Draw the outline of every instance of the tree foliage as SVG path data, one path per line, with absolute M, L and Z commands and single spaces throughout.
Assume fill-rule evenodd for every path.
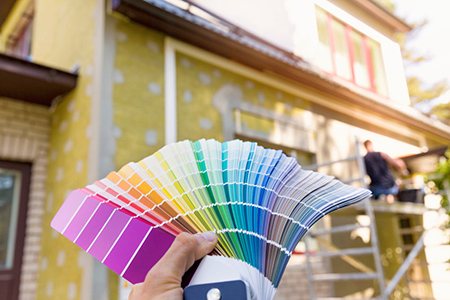
M 412 106 L 413 105 L 426 102 L 428 103 L 432 100 L 437 98 L 449 89 L 447 81 L 443 80 L 433 84 L 431 87 L 425 88 L 422 80 L 415 76 L 407 76 L 407 83 L 411 101 Z
M 431 181 L 433 181 L 435 185 L 435 191 L 445 191 L 450 188 L 450 148 L 448 148 L 445 155 L 447 157 L 441 159 L 437 166 L 436 173 L 432 176 Z M 445 193 L 441 196 L 443 196 L 443 201 L 442 205 L 445 207 L 449 208 L 449 200 L 446 193 Z
M 425 105 L 431 109 L 430 112 L 446 123 L 450 122 L 450 103 L 433 106 L 432 100 L 437 98 L 447 91 L 450 87 L 449 83 L 445 79 L 430 85 L 425 84 L 422 79 L 416 76 L 407 76 L 407 83 L 412 105 L 418 108 L 417 104 Z M 405 68 L 406 70 L 410 67 L 429 61 L 432 57 L 426 53 L 421 53 L 411 45 L 411 43 L 428 23 L 428 20 L 422 20 L 410 23 L 405 21 L 413 29 L 407 33 L 401 33 L 397 34 L 397 41 L 400 45 Z M 372 0 L 376 3 L 392 14 L 396 13 L 396 5 L 389 0 Z
M 406 69 L 410 66 L 414 65 L 418 63 L 425 62 L 432 58 L 430 55 L 418 52 L 416 48 L 412 48 L 411 43 L 418 35 L 423 28 L 428 24 L 428 20 L 423 20 L 410 23 L 406 23 L 413 29 L 406 33 L 398 33 L 396 37 L 399 44 L 401 48 L 404 64 Z
M 388 11 L 392 14 L 394 14 L 396 9 L 395 5 L 389 0 L 374 0 L 372 1 L 376 3 Z
M 448 125 L 450 125 L 450 102 L 447 103 L 439 104 L 432 107 L 431 112 L 434 115 L 440 120 Z
M 433 106 L 431 101 L 437 98 L 447 91 L 450 87 L 446 79 L 444 79 L 431 85 L 426 85 L 420 77 L 408 75 L 407 78 L 407 83 L 412 106 L 419 104 L 426 104 L 429 106 Z M 433 58 L 429 54 L 420 53 L 417 49 L 412 47 L 411 43 L 421 30 L 428 24 L 428 20 L 422 20 L 422 21 L 409 24 L 413 29 L 407 33 L 398 34 L 397 40 L 401 48 L 405 69 L 418 64 L 425 63 Z M 438 107 L 435 111 L 439 111 Z
M 412 105 L 423 104 L 428 104 L 430 107 L 429 115 L 433 115 L 446 124 L 450 125 L 450 98 L 448 103 L 433 105 L 432 100 L 437 98 L 449 90 L 450 86 L 447 80 L 445 79 L 428 86 L 421 79 L 416 76 L 407 76 L 407 83 Z M 405 68 L 406 70 L 412 66 L 429 61 L 432 57 L 427 54 L 421 53 L 416 49 L 411 46 L 411 42 L 428 23 L 427 19 L 412 23 L 408 23 L 412 29 L 409 33 L 399 33 L 397 36 L 397 41 L 400 45 Z M 450 146 L 446 153 L 446 159 L 441 160 L 438 164 L 435 175 L 438 175 L 432 179 L 437 190 L 444 190 L 450 187 Z M 383 7 L 388 11 L 395 14 L 396 10 L 395 5 L 389 0 L 372 0 Z M 443 206 L 449 207 L 450 199 L 447 199 L 447 195 L 443 195 Z

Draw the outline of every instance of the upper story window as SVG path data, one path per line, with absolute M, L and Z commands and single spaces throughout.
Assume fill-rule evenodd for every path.
M 32 34 L 33 26 L 34 7 L 34 3 L 32 0 L 27 7 L 23 12 L 14 28 L 7 36 L 6 46 L 5 53 L 12 56 L 26 60 L 29 60 L 29 58 L 31 51 Z
M 318 29 L 319 43 L 319 66 L 326 72 L 338 76 L 354 83 L 359 86 L 375 92 L 383 96 L 387 96 L 387 86 L 380 44 L 355 30 L 348 25 L 343 23 L 319 7 L 316 7 L 316 17 Z

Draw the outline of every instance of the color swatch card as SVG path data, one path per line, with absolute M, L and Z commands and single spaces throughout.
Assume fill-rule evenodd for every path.
M 168 145 L 137 163 L 130 163 L 106 177 L 70 194 L 52 221 L 52 227 L 126 279 L 133 283 L 142 282 L 149 269 L 162 257 L 178 234 L 182 232 L 196 233 L 214 230 L 218 236 L 218 243 L 214 252 L 239 272 L 255 293 L 258 299 L 272 299 L 279 284 L 288 261 L 296 245 L 313 224 L 328 213 L 371 196 L 368 190 L 346 185 L 331 177 L 316 172 L 303 170 L 294 158 L 288 157 L 278 150 L 266 149 L 254 143 L 237 140 L 221 143 L 214 140 L 200 140 L 196 142 L 184 141 Z

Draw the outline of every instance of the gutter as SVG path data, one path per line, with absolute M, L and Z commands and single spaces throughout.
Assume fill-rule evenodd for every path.
M 0 97 L 4 97 L 21 100 L 46 106 L 50 106 L 53 99 L 72 90 L 76 87 L 78 74 L 69 73 L 64 71 L 23 60 L 10 56 L 4 54 L 0 54 Z
M 192 13 L 190 8 L 192 4 L 187 1 L 187 10 L 161 0 L 113 0 L 113 10 L 118 12 L 139 23 L 180 40 L 260 71 L 273 73 L 300 84 L 305 85 L 327 95 L 362 108 L 391 120 L 397 121 L 417 130 L 423 131 L 446 142 L 450 142 L 450 127 L 436 120 L 432 120 L 411 107 L 398 104 L 392 101 L 387 103 L 386 99 L 374 94 L 370 94 L 357 88 L 344 85 L 298 57 L 267 42 L 257 39 L 251 34 L 208 12 L 202 11 L 209 16 L 208 20 Z

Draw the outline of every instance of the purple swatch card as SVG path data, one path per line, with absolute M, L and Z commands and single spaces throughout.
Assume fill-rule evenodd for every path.
M 81 190 L 75 190 L 69 196 L 51 222 L 51 226 L 85 250 L 114 271 L 133 284 L 144 281 L 146 274 L 159 260 L 169 248 L 175 237 L 157 228 L 153 228 L 147 223 L 126 213 L 110 203 L 104 202 L 99 198 L 92 196 Z

